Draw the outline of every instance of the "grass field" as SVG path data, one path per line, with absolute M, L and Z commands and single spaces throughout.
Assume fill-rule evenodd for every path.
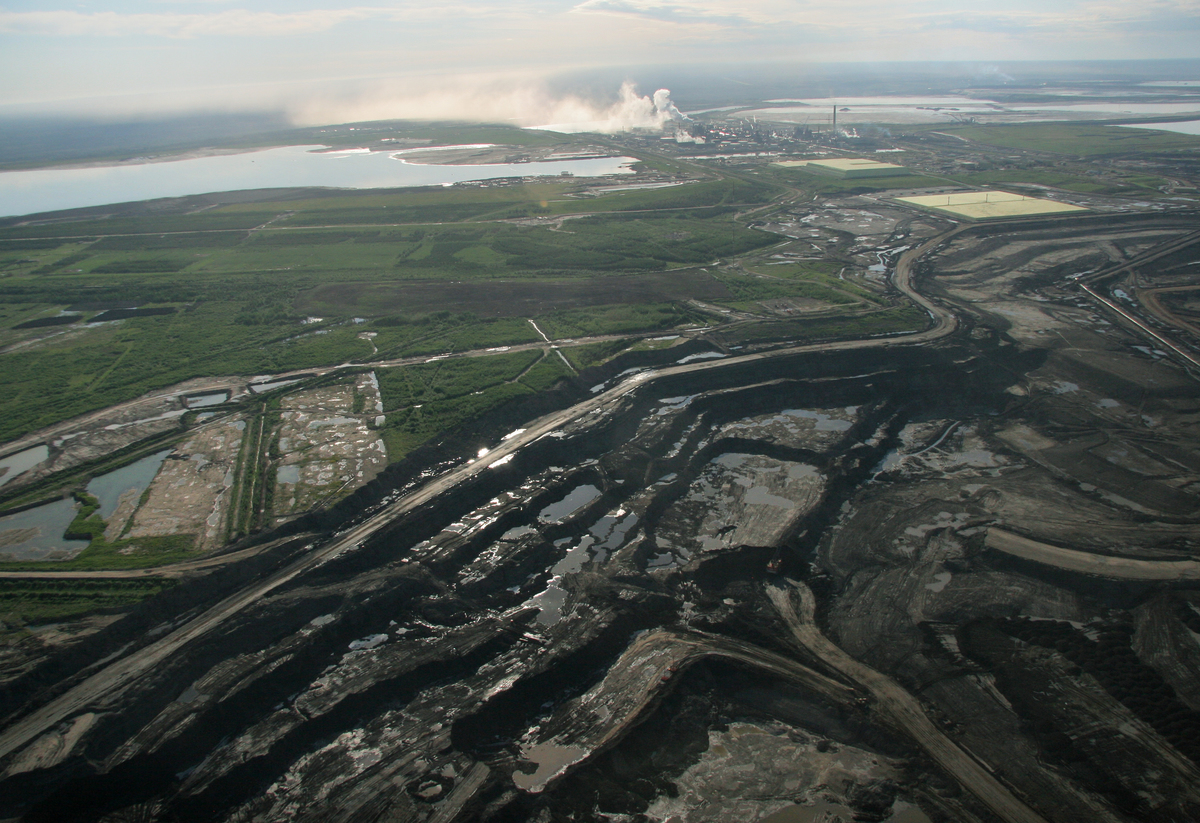
M 1109 182 L 1108 178 L 1100 179 L 1049 169 L 1021 169 L 1017 170 L 991 171 L 964 175 L 951 175 L 950 179 L 972 186 L 985 187 L 1010 185 L 1014 183 L 1030 184 L 1090 194 L 1122 195 L 1144 197 L 1158 195 L 1160 186 L 1166 183 L 1162 178 L 1144 175 L 1123 175 L 1118 183 Z
M 920 331 L 928 326 L 929 318 L 922 310 L 914 306 L 901 306 L 881 311 L 853 316 L 823 317 L 765 323 L 735 328 L 731 331 L 717 334 L 726 342 L 734 345 L 748 343 L 790 342 L 798 343 Z
M 538 341 L 526 318 L 543 319 L 562 334 L 628 332 L 668 328 L 690 316 L 674 304 L 692 297 L 721 296 L 721 284 L 692 272 L 670 275 L 670 271 L 745 253 L 775 241 L 772 236 L 746 228 L 733 219 L 733 203 L 762 201 L 769 188 L 736 180 L 711 180 L 672 188 L 582 197 L 579 182 L 405 190 L 226 205 L 187 214 L 155 214 L 128 209 L 114 217 L 0 228 L 0 338 L 7 391 L 0 398 L 0 441 L 194 377 L 266 373 L 331 365 L 372 357 L 377 349 L 358 335 L 369 327 L 380 357 L 438 353 Z M 175 310 L 170 314 L 89 325 L 103 310 L 125 306 Z M 537 213 L 589 213 L 558 225 L 523 225 L 504 221 Z M 67 309 L 78 310 L 77 323 L 16 330 L 30 320 L 51 320 Z M 648 312 L 612 306 L 640 302 L 655 304 Z M 353 322 L 355 317 L 373 320 L 371 327 Z M 323 320 L 303 326 L 307 314 Z M 590 317 L 577 310 L 599 306 Z
M 441 359 L 415 366 L 377 371 L 386 419 L 382 434 L 390 459 L 394 461 L 438 434 L 451 429 L 513 399 L 550 387 L 567 374 L 538 349 L 483 357 Z
M 1039 123 L 983 126 L 978 125 L 939 127 L 938 131 L 959 136 L 968 140 L 994 146 L 1084 157 L 1093 157 L 1103 155 L 1200 148 L 1200 136 L 1195 136 L 1133 127 L 1062 123 Z
M 853 179 L 840 179 L 799 167 L 783 167 L 775 165 L 765 167 L 767 173 L 779 179 L 801 187 L 806 191 L 819 195 L 834 195 L 855 192 L 865 192 L 920 188 L 946 185 L 946 179 L 916 174 L 905 174 L 890 176 Z

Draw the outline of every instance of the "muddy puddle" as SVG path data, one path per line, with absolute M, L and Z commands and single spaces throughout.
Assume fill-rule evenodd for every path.
M 536 793 L 542 791 L 550 780 L 571 765 L 583 759 L 588 754 L 587 750 L 576 746 L 562 745 L 549 742 L 536 745 L 522 752 L 524 758 L 535 763 L 537 767 L 535 773 L 529 774 L 518 771 L 513 774 L 513 782 L 523 790 Z
M 99 515 L 103 519 L 109 518 L 115 511 L 123 494 L 133 491 L 140 495 L 150 484 L 159 471 L 165 459 L 173 450 L 167 449 L 145 457 L 129 465 L 94 478 L 87 485 L 85 490 L 100 501 Z

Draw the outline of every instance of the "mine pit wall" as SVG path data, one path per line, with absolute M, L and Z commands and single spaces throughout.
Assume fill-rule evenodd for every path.
M 143 727 L 215 664 L 240 649 L 249 654 L 279 642 L 334 605 L 327 594 L 305 602 L 295 596 L 314 586 L 336 586 L 358 575 L 401 559 L 410 546 L 439 532 L 449 523 L 548 465 L 574 465 L 620 448 L 632 438 L 657 397 L 706 392 L 696 411 L 684 416 L 670 431 L 681 432 L 689 419 L 704 412 L 726 420 L 746 415 L 747 404 L 760 409 L 848 404 L 847 397 L 866 403 L 875 395 L 915 391 L 914 409 L 944 398 L 945 385 L 956 387 L 964 404 L 989 404 L 998 384 L 997 370 L 973 366 L 962 351 L 897 349 L 881 353 L 834 353 L 801 356 L 655 381 L 634 394 L 618 414 L 564 440 L 546 438 L 520 451 L 510 465 L 481 475 L 373 537 L 366 545 L 276 590 L 268 600 L 231 619 L 222 630 L 194 643 L 133 689 L 137 708 L 103 718 L 69 761 L 33 780 L 9 780 L 0 786 L 32 801 L 54 786 L 72 783 L 67 795 L 85 796 L 91 791 L 84 756 L 100 763 L 114 756 L 127 737 Z M 206 709 L 175 736 L 143 743 L 147 747 L 116 767 L 115 775 L 129 778 L 105 783 L 106 792 L 124 793 L 96 799 L 93 809 L 163 791 L 169 776 L 193 767 L 194 753 L 237 731 L 253 718 L 255 708 L 286 698 L 297 682 L 311 681 L 350 640 L 388 622 L 384 617 L 403 612 L 431 584 L 414 577 L 397 586 L 395 595 L 373 599 L 363 612 L 316 633 L 300 647 L 281 651 L 273 669 L 256 675 L 254 684 Z M 550 672 L 530 672 L 509 691 L 454 728 L 464 744 L 485 734 L 506 734 L 512 718 L 524 720 L 535 707 L 561 691 L 561 666 L 576 666 L 584 688 L 598 660 L 613 660 L 623 650 L 632 631 L 653 626 L 674 603 L 667 595 L 649 595 L 633 616 L 612 616 L 598 621 L 605 626 Z M 152 616 L 198 609 L 275 568 L 302 547 L 285 546 L 180 586 L 171 600 L 150 600 L 128 618 L 27 678 L 20 693 L 29 701 L 41 686 L 57 682 L 66 666 L 76 671 L 156 624 Z M 555 500 L 569 487 L 565 479 L 449 554 L 448 568 L 482 547 L 504 527 L 535 517 L 539 506 Z M 647 452 L 637 466 L 611 466 L 629 491 L 601 487 L 607 493 L 591 507 L 595 512 L 631 494 L 648 473 L 653 456 Z M 279 741 L 259 766 L 286 763 L 320 738 L 320 732 L 298 732 Z M 251 791 L 257 771 L 249 768 L 232 773 L 220 789 L 204 790 L 197 809 L 220 795 Z M 886 442 L 853 460 L 842 482 L 847 490 L 876 463 Z M 852 434 L 868 437 L 880 423 L 893 419 L 898 400 L 876 406 Z M 398 470 L 359 493 L 356 502 L 381 501 L 389 492 L 388 483 L 406 475 Z M 802 378 L 782 399 L 777 388 L 738 389 L 748 383 L 776 380 L 783 374 Z M 819 517 L 829 520 L 845 493 L 842 487 L 830 489 Z M 488 423 L 496 432 L 528 419 L 508 411 Z M 857 366 L 870 377 L 813 382 Z M 713 444 L 698 457 L 684 459 L 695 472 L 720 446 Z M 366 705 L 348 697 L 346 714 L 335 714 L 347 722 Z M 713 396 L 715 388 L 736 390 L 728 397 Z M 398 583 L 405 578 L 393 569 L 387 575 Z M 571 482 L 596 475 L 569 475 Z M 398 690 L 405 675 L 389 684 Z

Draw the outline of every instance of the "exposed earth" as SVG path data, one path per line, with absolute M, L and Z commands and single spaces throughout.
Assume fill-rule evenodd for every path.
M 903 207 L 891 192 L 783 202 L 758 225 L 781 239 L 769 252 L 784 264 L 836 244 L 846 261 L 838 283 L 875 285 L 867 298 L 916 306 L 929 323 L 921 331 L 824 342 L 738 331 L 804 308 L 768 301 L 564 377 L 544 398 L 508 408 L 391 467 L 377 432 L 384 407 L 375 371 L 403 363 L 353 364 L 286 376 L 289 386 L 233 378 L 197 383 L 94 417 L 85 437 L 56 429 L 48 464 L 22 483 L 162 432 L 144 420 L 205 411 L 182 398 L 219 390 L 229 394 L 176 440 L 154 480 L 107 521 L 113 539 L 192 533 L 206 559 L 173 568 L 179 583 L 113 622 L 92 623 L 65 642 L 53 636 L 9 659 L 0 747 L 4 814 L 28 821 L 713 821 L 717 820 L 1068 823 L 1197 820 L 1200 811 L 1200 398 L 1192 289 L 1199 238 L 1193 209 L 1123 210 L 1090 198 L 1086 215 L 968 225 Z M 728 276 L 766 278 L 763 258 L 721 263 Z M 332 289 L 323 299 L 365 300 L 368 289 Z M 401 301 L 405 285 L 369 298 Z M 679 283 L 717 282 L 690 269 Z M 522 348 L 562 353 L 549 339 Z

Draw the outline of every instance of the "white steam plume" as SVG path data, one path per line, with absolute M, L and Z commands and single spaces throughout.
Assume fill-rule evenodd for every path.
M 639 95 L 631 82 L 621 86 L 618 102 L 608 105 L 598 104 L 575 95 L 554 96 L 537 83 L 460 78 L 421 88 L 398 83 L 369 90 L 346 91 L 296 102 L 289 107 L 290 118 L 298 125 L 315 125 L 382 120 L 450 120 L 501 123 L 569 132 L 589 131 L 614 133 L 636 129 L 658 129 L 668 122 L 687 120 L 671 100 L 667 89 L 659 89 L 652 97 Z

